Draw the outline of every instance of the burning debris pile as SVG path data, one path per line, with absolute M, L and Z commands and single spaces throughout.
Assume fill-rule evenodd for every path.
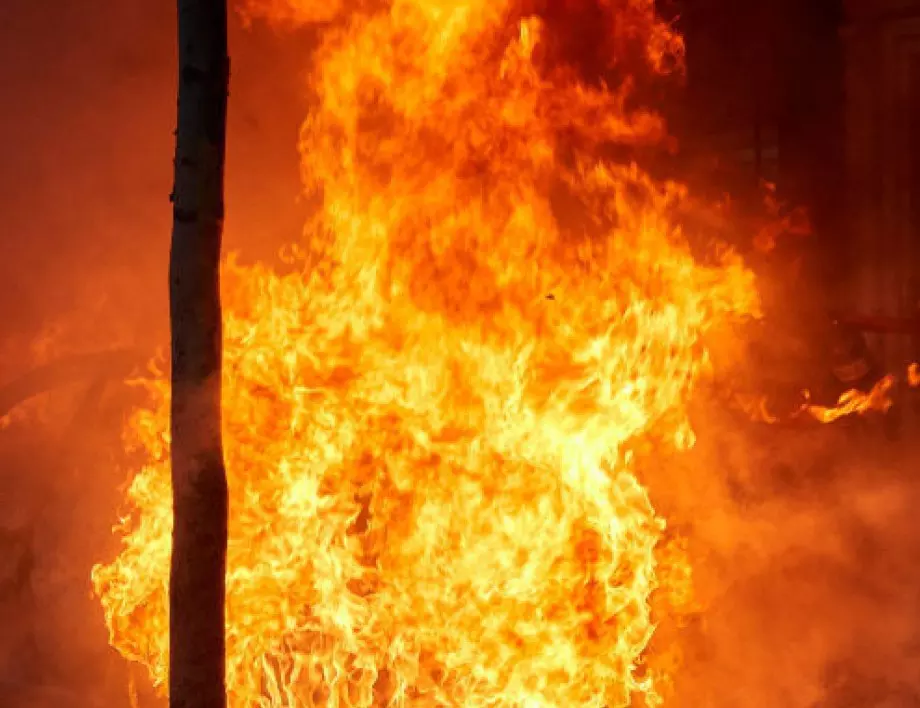
M 619 706 L 660 703 L 671 676 L 667 651 L 647 652 L 655 627 L 692 609 L 688 562 L 669 541 L 633 464 L 649 446 L 684 449 L 694 443 L 686 410 L 693 387 L 709 373 L 708 335 L 759 310 L 752 276 L 730 249 L 683 232 L 675 215 L 687 197 L 681 184 L 656 182 L 640 166 L 606 156 L 667 139 L 661 118 L 635 101 L 635 77 L 681 70 L 682 41 L 655 13 L 653 0 L 574 1 L 562 20 L 531 3 L 493 0 L 368 2 L 352 15 L 337 14 L 337 4 L 291 0 L 249 7 L 288 20 L 330 20 L 312 75 L 316 106 L 302 129 L 304 183 L 322 196 L 322 208 L 286 273 L 228 262 L 225 271 L 225 439 L 231 498 L 228 586 L 228 688 L 232 706 Z M 92 573 L 114 646 L 128 659 L 145 664 L 155 684 L 165 687 L 167 666 L 167 587 L 171 517 L 168 459 L 168 380 L 156 370 L 145 382 L 153 401 L 130 418 L 126 441 L 138 461 L 121 524 L 122 553 Z M 591 74 L 578 54 L 572 17 L 603 24 Z

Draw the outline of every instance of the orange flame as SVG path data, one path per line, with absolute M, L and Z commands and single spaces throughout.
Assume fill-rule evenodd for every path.
M 671 216 L 685 195 L 682 185 L 657 183 L 638 167 L 602 157 L 611 145 L 659 141 L 665 133 L 656 114 L 629 108 L 632 79 L 615 58 L 635 48 L 653 74 L 680 64 L 681 40 L 654 15 L 653 0 L 593 2 L 609 32 L 607 82 L 591 81 L 567 58 L 559 28 L 510 0 L 395 0 L 369 7 L 328 29 L 312 78 L 318 105 L 303 126 L 304 182 L 323 194 L 322 213 L 310 229 L 303 270 L 287 274 L 229 263 L 224 270 L 225 342 L 224 422 L 231 503 L 228 585 L 228 688 L 231 706 L 626 706 L 639 695 L 655 706 L 664 677 L 642 665 L 655 626 L 651 606 L 656 589 L 677 613 L 688 598 L 686 555 L 659 552 L 664 525 L 634 473 L 630 445 L 649 436 L 683 447 L 692 444 L 685 404 L 710 365 L 704 338 L 716 325 L 758 311 L 753 278 L 734 254 L 720 246 L 701 264 Z M 162 688 L 167 674 L 167 584 L 171 519 L 168 459 L 168 382 L 159 374 L 147 381 L 153 404 L 133 414 L 127 440 L 141 461 L 128 492 L 129 513 L 118 528 L 122 553 L 92 574 L 115 649 L 143 665 Z M 316 19 L 320 2 L 252 3 L 249 8 Z
M 891 394 L 897 382 L 895 376 L 889 374 L 881 378 L 870 391 L 865 392 L 854 389 L 847 391 L 840 396 L 836 406 L 831 407 L 813 406 L 806 406 L 807 411 L 818 420 L 824 423 L 829 423 L 849 415 L 862 414 L 872 411 L 884 413 L 888 412 L 894 404 Z M 912 363 L 907 367 L 905 381 L 910 388 L 920 387 L 920 365 Z
M 847 416 L 875 411 L 885 413 L 892 407 L 891 391 L 895 383 L 895 377 L 888 375 L 880 379 L 868 393 L 853 388 L 841 394 L 835 406 L 831 407 L 815 405 L 806 405 L 805 410 L 816 419 L 823 423 L 830 423 Z
M 867 392 L 852 388 L 841 394 L 835 406 L 823 406 L 809 403 L 812 394 L 807 389 L 801 393 L 806 401 L 796 408 L 787 418 L 796 418 L 799 414 L 806 412 L 821 423 L 832 423 L 845 417 L 873 412 L 887 413 L 893 406 L 892 392 L 897 382 L 896 377 L 890 374 L 883 377 Z M 752 421 L 773 424 L 780 422 L 783 419 L 770 412 L 768 396 L 755 396 L 733 393 L 732 398 L 734 405 L 749 416 Z M 907 368 L 905 381 L 910 388 L 920 387 L 920 365 L 912 363 Z
M 770 411 L 770 402 L 767 396 L 763 395 L 756 396 L 743 394 L 735 392 L 732 396 L 732 403 L 749 417 L 752 422 L 757 422 L 769 424 L 776 424 L 782 419 Z
M 776 247 L 780 237 L 784 235 L 795 236 L 809 236 L 813 232 L 808 214 L 803 208 L 786 209 L 778 199 L 776 193 L 776 185 L 772 183 L 764 183 L 763 187 L 765 191 L 764 204 L 766 211 L 772 218 L 766 221 L 754 237 L 754 245 L 756 249 L 764 253 L 771 251 Z
M 912 388 L 920 387 L 920 366 L 916 363 L 911 363 L 908 368 L 907 377 L 908 385 Z

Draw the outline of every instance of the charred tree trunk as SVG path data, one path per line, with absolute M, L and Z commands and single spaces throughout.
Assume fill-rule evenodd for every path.
M 173 202 L 174 214 L 169 271 L 172 367 L 171 452 L 174 520 L 170 586 L 170 646 L 169 687 L 171 708 L 224 708 L 226 704 L 225 677 L 225 583 L 228 513 L 228 494 L 221 435 L 221 382 L 222 328 L 219 289 L 219 266 L 224 210 L 224 174 L 227 100 L 229 80 L 226 0 L 178 0 L 179 83 Z

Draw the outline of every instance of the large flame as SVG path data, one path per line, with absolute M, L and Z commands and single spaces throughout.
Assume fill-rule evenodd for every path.
M 636 441 L 692 445 L 685 408 L 693 386 L 709 370 L 704 335 L 716 325 L 758 309 L 751 276 L 728 250 L 712 247 L 701 262 L 673 217 L 685 194 L 681 185 L 655 182 L 636 165 L 612 160 L 615 146 L 663 140 L 663 122 L 653 113 L 633 108 L 628 58 L 640 57 L 643 72 L 665 72 L 680 64 L 681 40 L 655 16 L 652 0 L 569 2 L 558 18 L 511 0 L 396 0 L 366 4 L 352 16 L 337 16 L 341 3 L 250 1 L 250 9 L 280 13 L 282 20 L 331 19 L 312 79 L 317 106 L 302 130 L 304 181 L 324 197 L 320 219 L 310 226 L 302 266 L 286 274 L 229 263 L 224 270 L 226 455 L 231 493 L 228 587 L 228 687 L 231 706 L 626 706 L 638 698 L 655 705 L 662 676 L 642 663 L 656 623 L 650 612 L 655 589 L 687 579 L 686 559 L 660 551 L 664 528 L 630 463 Z M 157 375 L 148 380 L 154 403 L 131 418 L 127 441 L 143 460 L 130 485 L 120 556 L 93 572 L 114 647 L 126 657 L 143 663 L 161 688 L 167 675 L 167 586 L 171 530 L 167 380 Z M 604 82 L 579 65 L 565 24 L 590 8 L 601 27 Z M 685 589 L 670 587 L 670 603 L 688 602 Z

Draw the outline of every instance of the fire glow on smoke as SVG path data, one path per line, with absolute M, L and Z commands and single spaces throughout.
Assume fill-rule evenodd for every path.
M 296 267 L 286 274 L 228 263 L 224 271 L 225 341 L 225 442 L 231 497 L 228 586 L 228 688 L 231 706 L 597 706 L 656 705 L 669 676 L 646 656 L 659 613 L 679 613 L 689 600 L 687 560 L 663 547 L 664 524 L 633 470 L 634 445 L 650 438 L 684 448 L 694 441 L 684 410 L 694 386 L 709 370 L 705 333 L 758 309 L 753 277 L 728 249 L 715 249 L 705 264 L 695 258 L 671 215 L 685 198 L 681 185 L 653 181 L 640 167 L 603 158 L 609 145 L 654 143 L 664 138 L 662 122 L 653 113 L 629 109 L 631 80 L 608 86 L 586 81 L 566 60 L 550 21 L 513 0 L 392 0 L 344 17 L 336 3 L 301 0 L 251 1 L 252 8 L 289 20 L 334 19 L 316 56 L 311 88 L 317 105 L 304 125 L 301 148 L 306 186 L 321 191 L 324 204 Z M 120 555 L 92 573 L 114 647 L 165 688 L 167 669 L 167 593 L 171 515 L 168 457 L 168 380 L 153 375 L 151 407 L 136 411 L 127 427 L 127 444 L 144 459 L 128 491 Z M 616 57 L 636 53 L 652 73 L 681 68 L 682 42 L 655 14 L 653 0 L 596 0 L 612 72 L 623 74 Z M 579 226 L 562 226 L 554 200 L 563 192 Z

